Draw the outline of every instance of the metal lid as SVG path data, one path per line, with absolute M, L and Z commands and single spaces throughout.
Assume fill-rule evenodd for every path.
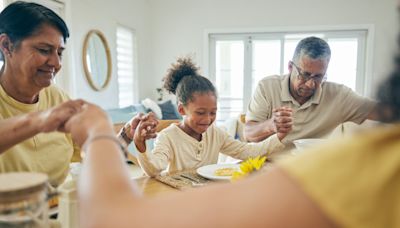
M 40 173 L 16 172 L 14 173 L 4 173 L 0 174 L 0 202 L 10 202 L 23 199 L 31 195 L 36 193 L 41 192 L 46 189 L 48 179 L 47 175 Z

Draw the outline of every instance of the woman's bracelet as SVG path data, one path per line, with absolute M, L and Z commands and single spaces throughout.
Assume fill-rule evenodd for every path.
M 120 148 L 123 153 L 125 158 L 127 158 L 128 153 L 127 149 L 120 141 L 115 135 L 105 134 L 100 134 L 92 137 L 89 137 L 83 145 L 82 148 L 83 151 L 86 151 L 87 147 L 92 143 L 97 140 L 106 139 L 110 140 L 116 143 Z
M 131 137 L 130 139 L 126 132 L 128 129 L 128 133 L 130 130 L 130 126 L 128 125 L 127 127 L 126 125 L 122 127 L 118 135 L 118 136 L 122 138 L 122 139 L 126 144 L 127 146 L 130 145 L 130 144 L 132 141 Z

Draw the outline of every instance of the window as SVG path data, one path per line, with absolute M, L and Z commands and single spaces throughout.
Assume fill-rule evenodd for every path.
M 134 65 L 135 37 L 133 31 L 124 27 L 119 26 L 116 33 L 117 39 L 117 72 L 118 80 L 119 102 L 119 107 L 123 107 L 131 105 L 135 102 L 136 95 L 134 91 L 137 91 L 134 86 L 136 85 L 135 80 L 135 76 L 134 72 L 135 68 Z
M 343 84 L 362 94 L 364 93 L 365 53 L 365 48 L 367 29 L 363 30 L 335 31 L 324 32 L 286 33 L 222 34 L 210 34 L 210 75 L 212 76 L 219 94 L 217 119 L 221 121 L 230 117 L 234 117 L 246 112 L 247 106 L 258 83 L 263 77 L 276 74 L 276 75 L 288 74 L 288 63 L 292 58 L 297 43 L 302 39 L 309 36 L 316 36 L 325 40 L 329 43 L 331 50 L 331 59 L 327 73 L 328 79 L 326 80 Z

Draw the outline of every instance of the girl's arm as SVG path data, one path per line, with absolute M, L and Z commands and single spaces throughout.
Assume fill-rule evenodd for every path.
M 138 157 L 138 161 L 143 171 L 149 176 L 153 177 L 159 174 L 163 171 L 166 170 L 169 164 L 170 160 L 172 160 L 172 147 L 171 142 L 165 133 L 160 132 L 155 142 L 153 150 L 151 152 L 139 153 Z
M 216 128 L 216 132 L 215 137 L 219 137 L 223 141 L 220 152 L 235 158 L 244 160 L 250 157 L 255 157 L 260 155 L 261 156 L 270 154 L 274 152 L 280 151 L 284 149 L 285 145 L 281 143 L 281 142 L 277 136 L 277 133 L 257 143 L 249 143 L 240 141 L 235 139 L 230 136 L 224 131 L 215 126 Z

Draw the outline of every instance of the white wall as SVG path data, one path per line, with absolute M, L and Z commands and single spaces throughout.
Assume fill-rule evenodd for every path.
M 115 28 L 118 22 L 135 30 L 138 37 L 139 89 L 140 100 L 146 97 L 156 98 L 155 88 L 161 86 L 161 80 L 170 64 L 175 61 L 177 57 L 188 54 L 194 54 L 197 63 L 204 68 L 204 31 L 211 29 L 245 29 L 252 28 L 318 26 L 373 24 L 375 29 L 373 48 L 373 61 L 372 70 L 373 84 L 378 83 L 392 67 L 392 57 L 397 49 L 396 38 L 399 28 L 397 21 L 396 0 L 304 0 L 300 1 L 292 0 L 116 0 L 112 1 L 102 0 L 71 0 L 72 4 L 71 10 L 72 16 L 69 22 L 71 29 L 72 37 L 70 41 L 74 49 L 75 81 L 76 85 L 75 97 L 80 97 L 96 103 L 105 108 L 117 107 L 117 88 L 115 58 Z M 83 74 L 81 59 L 81 50 L 85 33 L 94 27 L 104 32 L 108 40 L 113 56 L 113 79 L 107 89 L 101 92 L 95 92 L 89 88 Z M 208 72 L 202 72 L 206 77 Z
M 98 104 L 104 108 L 113 108 L 118 107 L 117 78 L 116 75 L 117 71 L 116 60 L 116 28 L 118 24 L 126 26 L 134 30 L 137 35 L 138 44 L 138 65 L 140 66 L 137 71 L 139 75 L 147 75 L 144 71 L 147 67 L 149 55 L 146 49 L 150 45 L 147 41 L 148 31 L 147 5 L 146 0 L 115 0 L 111 1 L 105 0 L 71 0 L 68 19 L 68 24 L 71 31 L 71 37 L 68 41 L 68 46 L 73 48 L 73 77 L 75 87 L 72 96 L 76 98 L 82 98 Z M 92 29 L 97 29 L 103 32 L 108 42 L 111 51 L 112 59 L 112 80 L 105 90 L 97 92 L 90 88 L 84 74 L 82 62 L 82 50 L 84 38 L 87 32 Z M 139 78 L 139 84 L 143 83 Z
M 322 26 L 372 24 L 375 28 L 375 34 L 373 48 L 373 65 L 371 71 L 374 85 L 384 76 L 391 67 L 393 51 L 397 49 L 395 38 L 399 30 L 397 21 L 398 19 L 395 4 L 396 0 L 304 0 L 300 1 L 292 0 L 184 0 L 150 0 L 151 17 L 153 18 L 151 30 L 153 48 L 157 50 L 157 54 L 153 53 L 152 59 L 154 67 L 150 74 L 159 78 L 154 81 L 159 81 L 170 63 L 174 61 L 175 57 L 189 53 L 195 53 L 197 63 L 205 68 L 203 40 L 204 31 L 208 29 L 232 29 L 236 30 L 252 28 Z M 202 72 L 207 76 L 208 72 Z

